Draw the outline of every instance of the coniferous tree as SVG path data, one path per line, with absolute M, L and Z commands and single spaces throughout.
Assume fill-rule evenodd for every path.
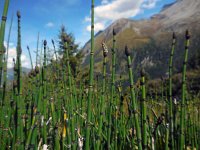
M 65 51 L 64 47 L 64 37 L 66 37 L 68 38 L 65 38 L 65 40 L 67 39 L 68 46 L 69 56 L 70 65 L 72 70 L 73 75 L 76 76 L 77 73 L 81 64 L 83 56 L 82 52 L 79 49 L 79 45 L 75 43 L 75 39 L 72 33 L 68 33 L 64 25 L 62 25 L 58 35 L 59 41 L 58 40 L 59 47 L 58 54 L 61 56 L 64 56 Z M 62 57 L 61 61 L 63 61 L 63 63 L 67 63 L 63 60 L 65 60 L 64 57 Z

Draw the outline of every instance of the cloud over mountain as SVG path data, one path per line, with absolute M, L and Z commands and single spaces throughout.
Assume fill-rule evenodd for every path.
M 100 30 L 106 29 L 105 28 L 105 27 L 114 21 L 119 19 L 122 18 L 129 18 L 134 17 L 144 10 L 145 9 L 150 9 L 154 8 L 159 0 L 136 0 L 138 1 L 130 0 L 109 0 L 111 1 L 106 0 L 102 0 L 101 4 L 98 6 L 96 6 L 94 10 L 95 14 L 95 26 L 96 24 L 95 32 L 97 32 Z M 85 19 L 86 22 L 90 22 L 91 18 L 87 16 Z M 91 31 L 90 26 L 89 24 L 86 29 L 88 30 L 86 31 Z

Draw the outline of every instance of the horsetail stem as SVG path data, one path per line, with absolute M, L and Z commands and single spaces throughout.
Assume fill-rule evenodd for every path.
M 21 27 L 20 23 L 21 15 L 19 11 L 17 12 L 18 22 L 18 35 L 17 50 L 17 65 L 18 71 L 17 69 L 18 73 L 18 92 L 21 96 L 22 94 L 22 76 L 21 61 L 21 56 L 22 52 L 21 43 Z
M 18 31 L 17 48 L 17 60 L 16 64 L 17 70 L 17 98 L 18 108 L 19 106 L 18 111 L 18 122 L 19 128 L 16 129 L 18 129 L 17 134 L 18 132 L 20 142 L 24 143 L 23 128 L 24 130 L 22 119 L 23 111 L 22 106 L 23 108 L 22 90 L 22 74 L 21 57 L 22 50 L 21 45 L 21 24 L 20 26 L 21 20 L 21 15 L 19 11 L 17 12 L 18 24 Z M 23 148 L 25 146 L 22 144 L 20 144 L 19 148 Z
M 90 59 L 90 63 L 89 80 L 89 86 L 88 101 L 87 110 L 88 108 L 87 115 L 86 132 L 86 139 L 85 146 L 85 150 L 89 150 L 90 148 L 90 139 L 91 125 L 90 127 L 89 122 L 91 122 L 91 105 L 92 97 L 93 87 L 94 65 L 94 0 L 92 0 L 91 13 L 91 46 Z
M 54 51 L 54 52 L 56 59 L 56 63 L 58 60 L 58 58 L 55 46 L 54 40 L 52 38 L 52 43 Z
M 115 91 L 115 73 L 116 61 L 115 46 L 115 41 L 116 43 L 115 36 L 116 34 L 114 28 L 113 30 L 113 41 L 112 56 L 112 73 L 111 77 L 112 75 L 111 80 L 111 94 L 110 99 L 111 97 L 110 101 L 108 113 L 108 138 L 107 136 L 108 144 L 108 149 L 111 149 L 111 131 L 112 117 L 113 107 L 115 108 L 115 106 L 112 106 L 116 103 L 116 102 L 117 101 L 113 102 Z M 116 139 L 114 139 L 115 141 L 116 144 Z M 116 120 L 115 118 L 115 122 L 116 124 Z M 115 136 L 116 138 L 116 134 L 115 132 Z M 116 129 L 116 126 L 115 127 Z
M 30 59 L 31 65 L 32 71 L 33 69 L 33 64 L 31 55 L 29 46 L 27 46 L 27 51 L 28 49 Z
M 147 127 L 146 112 L 146 96 L 145 81 L 145 72 L 143 68 L 141 71 L 141 83 L 142 99 L 142 144 L 143 150 L 147 150 Z
M 3 71 L 4 69 L 3 78 L 3 88 L 2 101 L 2 105 L 3 105 L 5 100 L 6 94 L 7 80 L 7 71 L 8 57 L 9 45 L 10 41 L 10 37 L 12 28 L 13 20 L 13 16 L 12 14 L 11 23 L 9 29 L 8 37 L 7 44 L 7 48 L 6 46 L 7 52 L 5 56 L 4 54 L 4 67 Z
M 1 86 L 2 77 L 3 61 L 3 56 L 5 52 L 4 49 L 4 40 L 5 32 L 6 24 L 8 9 L 10 1 L 11 0 L 5 0 L 4 7 L 2 15 L 2 19 L 0 29 L 0 84 Z
M 105 43 L 102 43 L 103 53 L 103 74 L 102 89 L 102 94 L 100 100 L 100 114 L 99 119 L 98 134 L 98 138 L 99 136 L 97 143 L 97 145 L 96 149 L 98 150 L 100 149 L 100 145 L 102 141 L 101 135 L 102 133 L 103 117 L 104 109 L 105 96 L 106 88 L 106 69 L 107 61 L 108 49 Z
M 137 144 L 139 150 L 142 150 L 141 132 L 139 123 L 138 110 L 136 104 L 136 102 L 134 88 L 133 75 L 131 66 L 131 62 L 130 51 L 126 45 L 125 49 L 125 53 L 127 57 L 128 68 L 129 72 L 130 88 L 131 96 L 132 104 L 134 119 L 135 126 L 136 128 Z
M 38 32 L 37 40 L 37 44 L 36 55 L 36 66 L 38 66 L 38 59 L 39 53 L 38 55 L 39 49 L 39 40 L 40 36 Z
M 72 85 L 72 76 L 70 64 L 69 55 L 69 47 L 70 47 L 67 42 L 67 38 L 66 36 L 62 37 L 64 38 L 65 46 L 64 44 L 65 50 L 66 60 L 67 64 L 68 76 L 68 80 L 70 96 L 70 106 L 71 122 L 71 128 L 72 134 L 71 132 L 72 145 L 72 149 L 75 150 L 76 148 L 76 146 L 75 141 L 76 143 L 75 134 L 75 118 L 74 113 L 73 111 L 75 107 L 74 104 L 74 100 L 72 88 L 73 88 Z
M 46 85 L 47 81 L 46 72 L 47 67 L 46 65 L 47 61 L 46 50 L 47 46 L 47 42 L 48 41 L 44 40 L 44 60 L 42 69 L 43 73 L 42 71 L 43 75 L 42 75 L 43 91 L 43 109 L 42 107 L 43 120 L 46 120 L 47 118 L 47 112 L 46 108 L 47 104 L 47 83 Z M 47 144 L 47 127 L 45 121 L 43 124 L 43 143 L 46 144 Z
M 174 128 L 173 115 L 173 107 L 172 92 L 172 79 L 173 63 L 173 59 L 175 47 L 176 41 L 176 37 L 175 33 L 173 33 L 172 46 L 170 55 L 169 66 L 169 115 L 170 125 L 169 123 L 170 127 L 169 126 L 170 130 L 170 149 L 174 150 L 172 149 L 174 149 L 174 138 L 173 134 L 174 136 L 174 130 L 173 132 Z
M 183 64 L 182 81 L 182 87 L 181 102 L 181 106 L 180 123 L 180 135 L 181 133 L 180 138 L 180 150 L 183 150 L 185 145 L 185 141 L 184 143 L 185 137 L 184 135 L 185 131 L 185 108 L 186 110 L 185 105 L 186 89 L 186 70 L 188 58 L 188 54 L 190 42 L 190 35 L 188 30 L 187 29 L 185 36 L 186 39 L 185 44 L 185 49 L 184 60 Z

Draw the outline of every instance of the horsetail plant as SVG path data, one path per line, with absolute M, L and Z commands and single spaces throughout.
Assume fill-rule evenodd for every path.
M 38 31 L 37 41 L 37 45 L 36 54 L 36 66 L 38 66 L 38 59 L 39 53 L 38 55 L 39 51 L 39 43 L 40 35 Z
M 72 142 L 71 145 L 73 150 L 77 149 L 76 148 L 75 130 L 75 125 L 74 127 L 75 122 L 75 118 L 73 110 L 75 108 L 74 105 L 74 100 L 72 88 L 73 88 L 72 85 L 72 77 L 70 64 L 69 57 L 69 46 L 67 42 L 67 38 L 66 36 L 62 37 L 64 38 L 65 46 L 64 44 L 65 50 L 65 54 L 67 66 L 68 74 L 68 82 L 70 93 L 69 92 L 70 96 L 70 103 L 69 101 L 70 106 L 69 109 L 71 117 L 70 120 L 71 118 L 71 138 Z
M 30 59 L 31 65 L 32 71 L 33 69 L 33 64 L 31 55 L 29 46 L 27 46 L 27 51 L 28 49 Z
M 105 43 L 102 43 L 103 53 L 103 74 L 102 89 L 102 94 L 100 100 L 100 113 L 99 120 L 98 133 L 98 137 L 99 137 L 97 141 L 97 145 L 96 149 L 98 150 L 100 149 L 100 145 L 102 141 L 102 140 L 101 136 L 102 132 L 103 119 L 104 109 L 105 96 L 106 88 L 106 69 L 107 61 L 108 49 Z
M 142 121 L 141 119 L 142 125 L 142 133 L 141 131 L 142 137 L 142 148 L 143 150 L 147 150 L 147 122 L 146 118 L 147 120 L 146 115 L 146 96 L 145 81 L 145 72 L 143 68 L 141 71 L 141 84 L 142 98 L 141 96 L 142 102 L 142 115 L 141 113 L 142 117 Z
M 113 30 L 113 41 L 112 56 L 112 73 L 111 77 L 112 75 L 111 84 L 111 95 L 110 99 L 111 97 L 109 104 L 110 102 L 109 106 L 108 115 L 108 134 L 107 141 L 108 139 L 107 143 L 108 142 L 107 146 L 108 144 L 108 149 L 111 149 L 111 132 L 112 118 L 113 106 L 115 109 L 116 99 L 114 103 L 115 86 L 115 73 L 116 61 L 115 46 L 115 41 L 116 43 L 115 36 L 116 34 L 114 28 Z M 115 147 L 116 149 L 117 134 L 116 132 L 117 128 L 116 126 L 117 116 L 114 117 L 116 117 L 115 120 L 115 137 L 114 139 Z M 113 110 L 116 111 L 118 110 Z
M 47 46 L 47 42 L 48 41 L 44 40 L 44 58 L 42 70 L 42 76 L 43 92 L 43 101 L 42 99 L 43 103 L 42 114 L 43 115 L 41 119 L 42 119 L 41 122 L 42 120 L 43 136 L 43 144 L 47 144 L 47 127 L 45 122 L 44 122 L 47 118 L 47 107 L 46 109 L 47 103 L 47 78 L 46 74 L 47 64 L 46 65 L 47 60 L 46 51 Z
M 20 143 L 22 142 L 23 143 L 24 141 L 23 128 L 24 130 L 22 117 L 23 113 L 23 107 L 22 90 L 22 74 L 21 57 L 22 52 L 21 43 L 21 27 L 20 23 L 21 19 L 21 15 L 19 11 L 17 12 L 18 24 L 18 31 L 17 48 L 17 60 L 16 64 L 17 78 L 17 110 L 18 108 L 17 112 L 18 114 L 17 123 L 19 126 L 18 128 L 17 126 L 17 131 Z M 24 144 L 20 144 L 19 147 L 23 149 L 24 148 Z
M 0 104 L 0 116 L 1 122 L 0 120 L 1 124 L 0 125 L 3 125 L 4 121 L 5 120 L 1 118 L 4 116 L 4 113 L 7 108 L 8 110 L 13 108 L 9 107 L 8 102 L 9 101 L 5 102 L 5 101 L 7 93 L 7 67 L 8 55 L 9 45 L 11 30 L 12 29 L 13 15 L 11 21 L 11 22 L 9 30 L 8 38 L 7 43 L 7 48 L 6 46 L 7 52 L 4 56 L 3 74 L 3 89 L 2 91 L 0 89 L 0 95 L 1 99 Z M 11 110 L 7 113 L 10 115 L 8 115 L 9 117 L 7 118 L 8 120 L 4 122 L 6 122 L 5 128 L 7 129 L 9 126 L 10 121 L 9 120 L 11 118 L 10 114 L 11 116 Z M 0 130 L 0 137 L 2 136 L 2 132 Z M 4 149 L 3 146 L 4 148 L 5 144 L 3 144 L 2 148 Z M 4 141 L 5 143 L 6 139 L 4 139 Z M 1 91 L 2 93 L 2 94 L 1 96 Z
M 13 14 L 12 16 L 11 23 L 9 29 L 8 37 L 7 44 L 7 48 L 6 46 L 7 52 L 5 56 L 4 54 L 4 65 L 3 72 L 4 70 L 3 75 L 3 88 L 2 101 L 2 105 L 3 105 L 5 100 L 6 94 L 7 80 L 7 70 L 8 56 L 9 47 L 10 39 L 11 32 L 12 28 L 13 20 Z
M 53 39 L 52 38 L 52 43 L 53 47 L 56 60 L 57 63 L 58 59 L 58 58 L 55 46 L 55 43 Z
M 2 19 L 0 29 L 0 84 L 1 86 L 2 77 L 3 61 L 3 56 L 5 52 L 4 47 L 4 39 L 5 33 L 6 23 L 8 10 L 9 6 L 10 0 L 5 0 L 4 7 L 2 15 Z
M 186 90 L 186 70 L 188 58 L 188 54 L 190 42 L 190 35 L 188 30 L 187 29 L 185 36 L 186 39 L 185 44 L 185 49 L 184 60 L 183 64 L 182 81 L 182 87 L 181 102 L 181 106 L 180 123 L 180 150 L 183 150 L 185 146 L 185 112 L 186 110 L 185 106 Z
M 169 117 L 170 125 L 169 123 L 170 127 L 169 126 L 170 130 L 170 149 L 174 150 L 172 149 L 174 149 L 174 130 L 173 132 L 174 128 L 173 115 L 173 107 L 172 92 L 172 75 L 173 63 L 174 49 L 175 51 L 176 38 L 175 33 L 173 33 L 172 46 L 170 55 L 169 66 Z
M 130 88 L 131 95 L 132 107 L 133 110 L 132 111 L 134 116 L 134 120 L 136 131 L 137 141 L 137 145 L 139 150 L 142 150 L 141 131 L 139 123 L 138 110 L 136 104 L 136 102 L 134 88 L 133 75 L 131 66 L 131 62 L 130 51 L 126 45 L 125 49 L 125 53 L 127 57 L 128 68 L 129 72 Z
M 87 112 L 87 116 L 86 131 L 86 135 L 85 150 L 89 150 L 90 148 L 90 139 L 91 125 L 88 123 L 91 122 L 91 105 L 93 89 L 94 67 L 94 0 L 92 0 L 91 17 L 91 46 L 90 59 L 90 63 L 89 80 L 89 91 L 88 95 Z

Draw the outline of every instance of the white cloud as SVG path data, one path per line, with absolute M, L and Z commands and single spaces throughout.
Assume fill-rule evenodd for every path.
M 112 0 L 111 2 L 105 5 L 102 5 L 95 7 L 95 16 L 97 19 L 98 20 L 106 19 L 111 20 L 115 20 L 121 18 L 127 18 L 135 16 L 139 12 L 141 4 L 142 4 L 143 0 L 136 0 L 138 1 L 130 0 Z
M 108 24 L 109 24 L 114 21 L 121 18 L 129 18 L 134 17 L 144 10 L 145 9 L 150 9 L 154 8 L 159 0 L 102 0 L 100 5 L 95 7 L 95 11 L 94 9 L 95 15 L 95 25 L 97 26 L 95 30 L 97 33 L 99 30 L 103 30 L 106 26 Z M 90 22 L 91 20 L 91 18 L 87 16 L 84 21 L 86 22 Z M 89 31 L 91 30 L 89 26 L 87 26 L 86 30 Z
M 50 28 L 54 27 L 54 23 L 52 22 L 48 22 L 45 26 L 45 27 L 49 27 Z
M 91 18 L 89 17 L 85 17 L 84 22 L 91 22 Z
M 158 0 L 145 0 L 142 6 L 143 8 L 147 9 L 151 9 L 155 7 Z
M 100 5 L 96 7 L 95 8 L 95 32 L 97 32 L 100 30 L 106 29 L 105 28 L 108 23 L 109 23 L 121 18 L 128 18 L 136 16 L 140 11 L 140 8 L 144 0 L 139 0 L 135 1 L 133 0 L 102 0 Z M 91 18 L 90 17 L 86 17 L 85 20 L 85 22 L 90 22 L 91 20 Z M 90 26 L 87 26 L 86 30 L 89 31 L 91 31 Z
M 95 23 L 94 26 L 94 31 L 97 32 L 104 29 L 105 27 L 105 25 L 104 24 L 99 22 L 100 23 Z M 89 26 L 91 25 L 87 26 L 87 31 L 91 31 L 91 26 Z
M 8 66 L 6 67 L 10 68 L 14 67 L 13 64 L 13 57 L 16 61 L 17 51 L 16 53 L 16 48 L 13 46 L 9 48 L 8 55 L 8 65 L 7 63 Z M 21 59 L 22 67 L 30 68 L 30 61 L 27 56 L 23 53 L 22 52 Z

